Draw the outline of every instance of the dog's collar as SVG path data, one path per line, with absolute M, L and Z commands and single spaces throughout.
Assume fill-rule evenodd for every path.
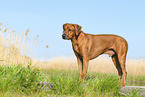
M 76 37 L 76 41 L 78 38 L 81 33 L 81 30 Z
M 81 31 L 77 34 L 79 35 L 76 35 L 70 39 L 72 40 L 75 39 L 76 41 L 81 33 Z
M 78 37 L 81 33 L 81 30 L 78 34 Z

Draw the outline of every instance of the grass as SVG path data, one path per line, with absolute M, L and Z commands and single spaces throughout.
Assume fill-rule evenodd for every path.
M 127 85 L 130 86 L 145 86 L 145 70 L 144 72 L 145 68 L 145 60 L 141 59 L 127 59 L 127 62 L 126 66 L 128 74 L 127 77 Z M 101 56 L 95 59 L 90 61 L 89 64 L 88 69 L 88 73 L 94 73 L 109 74 L 113 74 L 118 75 L 117 72 L 117 71 L 111 59 L 112 58 Z M 78 71 L 77 62 L 75 58 L 68 58 L 64 57 L 60 57 L 58 58 L 54 58 L 49 60 L 49 62 L 42 62 L 38 63 L 40 68 L 50 69 L 65 70 L 74 70 Z M 41 65 L 42 64 L 44 65 Z
M 56 96 L 80 96 L 86 97 L 91 96 L 99 96 L 118 95 L 118 89 L 119 91 L 118 82 L 118 78 L 114 75 L 109 75 L 93 74 L 95 75 L 90 74 L 86 80 L 85 83 L 81 84 L 80 83 L 78 79 L 78 72 L 74 71 L 70 71 L 46 70 L 40 70 L 39 68 L 29 67 L 28 68 L 21 66 L 23 65 L 20 65 L 16 66 L 10 66 L 8 67 L 4 66 L 0 66 L 0 92 L 1 96 L 21 96 L 19 95 L 28 96 L 49 96 L 47 95 Z M 53 84 L 53 88 L 52 88 L 48 91 L 46 91 L 42 89 L 41 90 L 39 85 L 38 87 L 38 84 L 40 81 L 45 82 L 50 82 Z
M 130 97 L 139 97 L 140 95 L 139 94 L 139 90 L 135 89 L 133 91 L 129 92 L 127 96 Z
M 0 90 L 3 92 L 5 92 L 11 90 L 14 92 L 18 91 L 18 89 L 21 93 L 22 91 L 28 93 L 29 93 L 30 90 L 34 90 L 33 85 L 35 88 L 36 83 L 39 83 L 35 81 L 38 80 L 38 81 L 40 80 L 38 76 L 39 76 L 39 71 L 33 69 L 25 68 L 20 65 L 17 66 L 15 67 L 16 66 L 12 67 L 14 66 L 8 67 L 3 67 L 5 66 L 0 67 L 0 72 L 1 70 L 0 77 L 0 88 L 1 86 Z
M 0 92 L 1 96 L 5 96 L 8 95 L 6 96 L 10 95 L 13 96 L 17 94 L 19 94 L 16 96 L 25 95 L 30 95 L 37 94 L 38 89 L 39 90 L 38 84 L 40 81 L 44 81 L 43 82 L 47 79 L 43 77 L 44 76 L 40 74 L 39 68 L 28 67 L 28 68 L 21 66 L 23 65 L 18 65 L 16 66 L 0 66 Z
M 123 95 L 119 94 L 120 89 L 117 75 L 112 74 L 92 73 L 88 73 L 88 76 L 83 84 L 80 84 L 79 80 L 78 79 L 78 72 L 76 71 L 63 70 L 49 69 L 42 69 L 29 66 L 27 67 L 23 67 L 22 65 L 18 65 L 16 66 L 0 66 L 0 96 L 7 97 L 7 96 L 11 97 L 16 96 L 16 97 L 23 96 L 28 96 L 32 97 L 36 96 L 39 97 L 57 96 L 66 97 L 66 96 L 84 97 L 124 97 Z M 139 91 L 137 90 L 132 90 L 134 91 L 128 93 L 127 96 L 130 97 L 139 97 Z M 52 86 L 52 88 L 48 88 L 44 87 L 42 89 L 41 85 L 37 85 L 42 81 L 42 83 L 46 82 L 50 82 Z
M 67 95 L 74 96 L 72 95 L 81 96 L 87 96 L 85 97 L 90 96 L 105 95 L 107 94 L 114 95 L 119 88 L 118 85 L 118 78 L 116 76 L 110 75 L 106 75 L 96 74 L 94 75 L 90 74 L 83 84 L 80 84 L 79 80 L 78 79 L 78 72 L 74 71 L 63 71 L 59 72 L 54 70 L 51 71 L 53 72 L 51 72 L 49 77 L 49 81 L 53 83 L 55 90 L 52 92 L 55 92 L 55 94 L 60 95 L 64 95 L 69 96 Z

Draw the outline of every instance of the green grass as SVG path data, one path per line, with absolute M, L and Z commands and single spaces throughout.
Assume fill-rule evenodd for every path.
M 139 90 L 135 89 L 133 91 L 129 92 L 130 93 L 126 96 L 131 97 L 139 97 Z
M 116 96 L 120 97 L 121 96 L 118 92 L 120 89 L 118 81 L 118 77 L 115 75 L 110 74 L 88 73 L 88 76 L 83 84 L 80 84 L 79 80 L 78 79 L 78 73 L 77 71 L 57 70 L 52 69 L 46 70 L 39 70 L 39 68 L 30 67 L 30 66 L 26 68 L 21 65 L 17 65 L 19 66 L 0 66 L 0 96 L 4 96 L 7 97 L 7 96 L 11 97 L 16 96 L 14 97 L 25 96 L 39 96 L 43 97 L 54 96 L 65 96 L 86 97 L 111 97 Z M 41 87 L 37 84 L 41 81 L 44 82 L 50 82 L 53 84 L 53 88 L 49 89 L 46 92 L 45 88 L 39 88 Z M 133 95 L 133 93 L 130 93 L 130 95 Z
M 45 80 L 41 75 L 39 70 L 35 68 L 29 68 L 31 67 L 27 68 L 21 66 L 23 65 L 19 65 L 17 66 L 8 66 L 10 67 L 4 66 L 0 66 L 0 91 L 1 96 L 17 94 L 22 95 L 20 94 L 25 95 L 30 95 L 34 93 L 38 90 L 38 85 L 37 85 L 39 81 L 43 81 Z

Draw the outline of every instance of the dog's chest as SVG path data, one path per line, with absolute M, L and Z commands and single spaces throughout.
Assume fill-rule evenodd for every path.
M 80 53 L 79 46 L 77 43 L 72 43 L 73 49 L 75 52 Z
M 73 39 L 72 44 L 73 49 L 75 53 L 79 54 L 77 55 L 82 55 L 82 43 L 77 41 L 76 39 Z

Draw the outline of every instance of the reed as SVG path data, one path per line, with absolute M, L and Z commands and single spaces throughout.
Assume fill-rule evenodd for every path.
M 29 57 L 28 56 L 36 57 L 37 56 L 36 51 L 37 51 L 36 46 L 36 38 L 35 41 L 30 41 L 28 34 L 29 33 L 29 29 L 27 29 L 25 33 L 21 32 L 23 33 L 16 32 L 15 30 L 11 31 L 10 28 L 9 28 L 5 25 L 4 27 L 1 22 L 0 24 L 0 54 L 1 52 L 0 56 L 0 60 L 1 60 L 0 64 L 3 65 L 12 64 L 10 65 L 17 64 L 22 64 L 26 65 L 31 64 L 32 59 Z M 35 59 L 34 57 L 33 59 Z

